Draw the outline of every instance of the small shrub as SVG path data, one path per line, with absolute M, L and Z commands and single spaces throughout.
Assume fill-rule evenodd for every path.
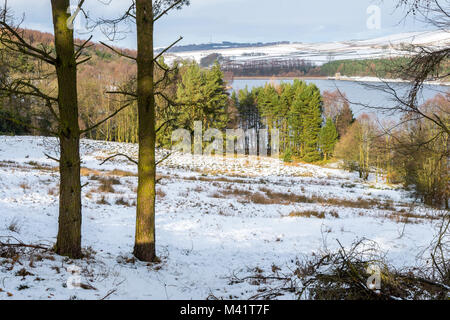
M 292 151 L 289 149 L 284 152 L 282 157 L 283 161 L 284 162 L 288 163 L 292 162 Z
M 132 172 L 120 170 L 119 169 L 115 169 L 109 173 L 110 175 L 124 177 L 129 177 L 136 176 L 136 174 L 132 173 Z
M 105 196 L 102 196 L 96 203 L 100 205 L 110 205 L 110 203 L 106 200 Z
M 86 168 L 84 168 L 84 167 L 80 169 L 80 175 L 83 176 L 97 176 L 97 177 L 101 175 L 101 173 L 99 171 Z
M 26 190 L 27 190 L 31 189 L 29 185 L 26 183 L 22 183 L 18 186 L 25 191 Z
M 50 196 L 54 196 L 58 195 L 59 191 L 59 189 L 57 188 L 50 188 L 48 192 L 49 197 Z
M 221 199 L 225 196 L 224 195 L 218 192 L 216 192 L 210 195 L 211 198 L 219 199 Z
M 302 212 L 291 212 L 289 215 L 289 217 L 303 217 L 308 218 L 315 217 L 319 219 L 323 219 L 325 218 L 325 214 L 324 212 L 312 211 L 304 211 Z
M 120 180 L 119 180 L 115 178 L 110 177 L 106 178 L 102 178 L 99 180 L 100 184 L 100 185 L 97 190 L 100 192 L 107 193 L 113 193 L 115 192 L 114 185 L 119 185 L 121 184 Z
M 116 205 L 119 205 L 129 207 L 131 206 L 129 202 L 125 199 L 122 197 L 118 199 L 115 202 Z
M 255 203 L 256 204 L 271 204 L 274 202 L 266 197 L 264 194 L 260 193 L 254 193 L 250 198 L 251 202 Z
M 12 232 L 19 233 L 21 228 L 19 220 L 17 218 L 13 218 L 8 226 L 8 230 Z
M 338 213 L 335 211 L 331 211 L 330 210 L 329 215 L 335 218 L 339 218 L 340 217 Z
M 166 193 L 162 190 L 161 189 L 157 189 L 156 192 L 156 196 L 159 198 L 164 198 L 166 197 Z

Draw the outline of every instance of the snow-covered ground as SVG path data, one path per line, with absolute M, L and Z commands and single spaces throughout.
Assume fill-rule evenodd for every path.
M 353 77 L 345 76 L 340 76 L 338 77 L 330 77 L 327 79 L 332 80 L 344 81 L 359 82 L 375 82 L 380 83 L 378 82 L 391 83 L 410 83 L 410 81 L 402 79 L 391 79 L 375 77 L 363 77 L 351 76 Z M 424 81 L 425 86 L 426 85 L 433 85 L 446 86 L 450 86 L 450 82 L 436 81 Z
M 305 164 L 286 165 L 276 159 L 199 157 L 193 158 L 186 155 L 173 155 L 159 167 L 158 174 L 162 179 L 158 187 L 156 224 L 157 228 L 157 253 L 162 263 L 148 264 L 134 261 L 132 255 L 135 221 L 136 167 L 120 158 L 101 166 L 102 159 L 118 152 L 136 156 L 136 145 L 83 140 L 82 144 L 83 166 L 82 176 L 83 192 L 83 246 L 89 254 L 87 258 L 75 261 L 48 253 L 39 252 L 15 258 L 0 258 L 0 299 L 182 299 L 206 299 L 210 294 L 222 298 L 249 298 L 257 292 L 259 286 L 229 281 L 234 274 L 247 274 L 256 268 L 269 271 L 274 265 L 284 270 L 298 257 L 309 256 L 327 246 L 332 249 L 338 246 L 338 239 L 345 247 L 364 237 L 376 241 L 391 263 L 399 267 L 416 265 L 419 253 L 432 241 L 437 221 L 432 218 L 444 213 L 414 203 L 413 194 L 398 187 L 388 186 L 372 177 L 369 182 L 360 181 L 356 174 L 343 171 L 332 166 L 326 168 Z M 56 139 L 37 137 L 0 137 L 0 242 L 18 242 L 50 246 L 55 243 L 58 215 L 58 175 L 55 163 L 44 154 L 56 156 Z M 84 288 L 72 289 L 66 285 L 74 266 L 81 268 L 81 282 Z M 324 213 L 325 219 L 292 215 L 306 211 Z M 112 188 L 107 193 L 98 191 L 103 179 L 112 179 Z
M 331 60 L 362 59 L 401 56 L 405 55 L 405 47 L 412 44 L 438 48 L 441 47 L 447 47 L 450 43 L 450 32 L 438 30 L 439 31 L 427 31 L 396 34 L 375 39 L 365 40 L 344 41 L 327 43 L 294 43 L 260 47 L 238 48 L 230 48 L 188 52 L 170 53 L 165 55 L 167 61 L 170 62 L 178 58 L 195 60 L 199 63 L 202 58 L 214 53 L 219 53 L 224 57 L 237 62 L 243 62 L 251 60 L 267 60 L 300 59 L 312 62 L 320 65 Z

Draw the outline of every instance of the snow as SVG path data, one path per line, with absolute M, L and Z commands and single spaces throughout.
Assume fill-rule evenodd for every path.
M 410 83 L 410 81 L 402 79 L 391 79 L 375 77 L 368 77 L 370 76 L 361 77 L 353 76 L 355 77 L 344 76 L 340 76 L 338 77 L 330 77 L 327 79 L 332 80 L 346 81 L 357 82 L 371 82 L 382 83 L 380 82 L 389 83 Z M 423 83 L 426 85 L 450 86 L 450 82 L 436 81 L 424 81 Z
M 388 259 L 397 267 L 414 266 L 417 262 L 417 256 L 432 240 L 437 222 L 424 216 L 438 216 L 441 212 L 417 204 L 411 209 L 414 214 L 425 217 L 406 224 L 388 217 L 399 213 L 414 202 L 413 194 L 397 186 L 389 186 L 372 176 L 368 182 L 361 181 L 356 174 L 343 171 L 334 166 L 322 167 L 303 164 L 287 165 L 276 159 L 247 157 L 221 159 L 213 156 L 198 156 L 194 158 L 187 155 L 174 154 L 158 168 L 158 175 L 163 178 L 158 188 L 156 223 L 157 253 L 161 260 L 160 264 L 149 264 L 133 261 L 132 255 L 135 221 L 135 207 L 115 204 L 119 198 L 131 203 L 136 199 L 134 191 L 137 185 L 136 167 L 120 157 L 102 166 L 102 159 L 117 152 L 136 157 L 138 146 L 131 144 L 83 140 L 81 148 L 83 161 L 82 166 L 91 170 L 82 179 L 82 184 L 89 183 L 83 190 L 83 246 L 91 255 L 83 260 L 73 260 L 46 253 L 31 263 L 25 256 L 12 266 L 8 259 L 0 258 L 0 299 L 100 299 L 106 296 L 110 299 L 205 299 L 210 295 L 226 298 L 249 298 L 259 287 L 247 283 L 233 284 L 229 281 L 235 273 L 245 273 L 256 267 L 269 271 L 274 263 L 284 270 L 297 257 L 308 256 L 326 246 L 333 249 L 338 246 L 337 239 L 346 247 L 362 237 L 376 241 L 387 254 Z M 56 240 L 58 213 L 58 174 L 55 163 L 44 155 L 57 156 L 57 141 L 53 138 L 0 136 L 0 241 L 14 238 L 29 244 L 42 244 L 50 247 Z M 248 193 L 264 193 L 266 189 L 279 193 L 310 197 L 315 196 L 326 199 L 369 200 L 391 203 L 394 209 L 344 207 L 330 203 L 318 203 L 256 204 L 244 196 Z M 111 175 L 114 169 L 130 172 L 128 176 L 115 176 L 121 183 L 114 186 L 114 193 L 102 194 L 96 191 L 100 183 L 94 175 Z M 73 266 L 81 267 L 81 282 L 97 290 L 72 289 L 65 284 L 71 275 L 67 270 Z M 289 217 L 289 213 L 307 210 L 339 213 L 339 219 L 327 214 L 325 219 L 297 217 Z M 16 273 L 24 268 L 33 275 L 20 276 Z M 17 221 L 16 231 L 8 230 L 12 221 Z M 103 195 L 109 204 L 98 204 Z
M 315 63 L 319 65 L 332 60 L 364 59 L 390 57 L 405 55 L 402 45 L 407 44 L 422 45 L 430 47 L 447 47 L 450 43 L 450 34 L 448 30 L 439 30 L 435 31 L 417 32 L 396 34 L 369 40 L 359 40 L 324 43 L 300 43 L 282 44 L 270 46 L 242 48 L 230 48 L 198 51 L 171 53 L 164 55 L 169 63 L 179 58 L 184 59 L 190 59 L 199 62 L 202 58 L 214 53 L 219 53 L 224 57 L 236 62 L 243 62 L 251 60 L 268 60 L 301 59 Z

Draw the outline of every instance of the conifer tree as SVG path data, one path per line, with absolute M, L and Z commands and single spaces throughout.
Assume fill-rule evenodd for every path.
M 204 75 L 201 70 L 200 66 L 194 62 L 188 66 L 182 75 L 181 82 L 178 87 L 177 94 L 177 101 L 180 106 L 180 110 L 178 116 L 178 126 L 193 131 L 195 121 L 200 121 L 204 122 L 206 110 L 204 93 L 205 79 Z
M 306 105 L 305 112 L 303 118 L 303 129 L 304 149 L 304 153 L 303 160 L 307 162 L 312 162 L 320 160 L 320 155 L 318 146 L 319 140 L 319 136 L 321 128 L 322 120 L 322 98 L 319 89 L 314 84 L 308 85 L 307 92 L 308 100 Z
M 207 129 L 211 127 L 221 130 L 227 126 L 228 119 L 227 114 L 227 108 L 229 99 L 224 80 L 224 76 L 220 68 L 220 64 L 216 61 L 210 71 L 206 71 L 205 82 L 203 90 L 205 102 L 204 115 L 206 119 L 205 128 Z
M 258 127 L 259 119 L 259 112 L 256 104 L 256 100 L 254 92 L 249 92 L 248 87 L 245 87 L 245 89 L 239 91 L 237 96 L 238 100 L 238 111 L 240 115 L 241 119 L 241 127 L 245 130 L 256 128 Z
M 343 108 L 341 109 L 336 118 L 335 125 L 338 132 L 339 137 L 343 137 L 346 133 L 348 129 L 354 121 L 354 116 L 352 111 L 348 103 L 345 103 Z
M 17 57 L 19 65 L 9 66 L 18 74 L 8 79 L 0 79 L 0 92 L 26 102 L 31 97 L 43 104 L 50 114 L 50 120 L 55 121 L 56 127 L 48 129 L 24 123 L 26 127 L 32 127 L 44 134 L 58 137 L 60 155 L 59 159 L 50 158 L 59 162 L 59 173 L 60 179 L 58 233 L 54 249 L 57 254 L 77 259 L 82 257 L 81 242 L 81 228 L 82 218 L 80 168 L 81 163 L 79 146 L 81 135 L 93 129 L 80 130 L 79 123 L 79 115 L 77 79 L 78 66 L 91 58 L 81 58 L 88 41 L 84 42 L 76 48 L 73 29 L 68 22 L 73 19 L 67 9 L 70 5 L 70 0 L 50 0 L 54 35 L 52 43 L 52 50 L 42 43 L 34 46 L 29 40 L 24 30 L 13 24 L 9 18 L 7 4 L 0 13 L 3 18 L 0 22 L 0 55 L 2 59 Z M 57 86 L 56 94 L 52 95 L 50 90 L 43 88 L 42 81 L 53 78 Z M 34 65 L 43 75 L 30 76 L 24 68 Z M 84 0 L 80 0 L 78 4 L 78 11 L 82 8 Z M 23 119 L 11 119 L 17 121 Z
M 187 67 L 181 78 L 181 82 L 178 87 L 177 94 L 177 101 L 180 106 L 178 116 L 178 126 L 193 131 L 195 121 L 201 121 L 204 129 L 215 128 L 220 130 L 226 128 L 228 121 L 227 107 L 230 103 L 224 80 L 223 74 L 218 63 L 215 63 L 211 70 L 202 70 L 200 66 L 194 62 Z
M 179 0 L 135 0 L 134 6 L 137 35 L 137 96 L 139 129 L 138 133 L 139 141 L 138 180 L 135 241 L 134 254 L 139 260 L 149 262 L 154 260 L 156 256 L 155 239 L 155 213 L 156 191 L 156 157 L 155 153 L 156 143 L 156 119 L 155 96 L 162 94 L 156 90 L 154 75 L 155 66 L 160 55 L 154 57 L 154 23 L 174 8 L 180 8 L 189 1 Z M 176 44 L 179 40 L 172 45 Z
M 296 90 L 294 99 L 291 106 L 288 117 L 289 124 L 291 131 L 291 138 L 292 150 L 295 155 L 302 157 L 304 149 L 304 116 L 306 112 L 308 96 L 306 90 L 306 85 L 303 81 L 300 86 Z
M 274 127 L 274 123 L 276 112 L 276 108 L 278 104 L 278 100 L 279 98 L 278 94 L 273 86 L 268 84 L 258 93 L 258 107 L 261 113 L 261 117 L 265 119 L 265 122 L 269 130 Z
M 338 134 L 335 126 L 334 123 L 331 118 L 328 118 L 326 122 L 325 126 L 322 127 L 320 134 L 319 144 L 324 155 L 324 159 L 327 160 L 329 159 L 333 152 L 338 139 Z
M 276 109 L 277 126 L 280 131 L 280 147 L 282 151 L 284 151 L 289 148 L 289 124 L 288 119 L 290 108 L 294 99 L 295 91 L 294 92 L 295 87 L 289 83 L 282 83 L 280 87 L 281 91 L 278 107 Z

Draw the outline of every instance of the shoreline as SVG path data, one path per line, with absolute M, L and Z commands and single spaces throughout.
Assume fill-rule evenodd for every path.
M 327 80 L 336 81 L 359 82 L 376 82 L 381 83 L 385 82 L 390 83 L 409 83 L 410 81 L 399 79 L 382 79 L 374 77 L 348 77 L 342 76 L 338 78 L 336 77 L 317 76 L 291 77 L 284 77 L 274 76 L 270 77 L 258 76 L 241 76 L 237 77 L 233 77 L 233 80 L 286 80 Z M 450 82 L 425 81 L 424 84 L 429 85 L 441 86 L 450 87 Z
M 240 76 L 238 77 L 233 77 L 233 80 L 284 80 L 293 80 L 297 79 L 302 80 L 329 80 L 328 77 L 324 76 L 310 76 L 294 77 L 274 76 Z

